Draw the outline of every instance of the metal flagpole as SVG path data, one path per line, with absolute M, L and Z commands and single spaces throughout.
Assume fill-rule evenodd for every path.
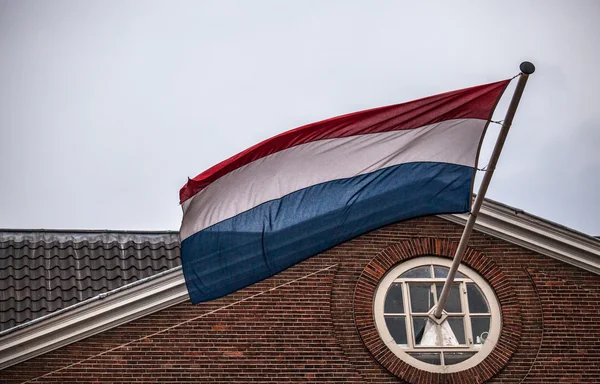
M 489 163 L 473 205 L 454 257 L 453 262 L 433 314 L 438 319 L 440 319 L 452 284 L 465 251 L 477 217 L 501 152 L 529 76 L 535 71 L 534 65 L 529 62 L 523 62 L 520 66 L 521 73 L 515 90 L 509 106 L 498 138 L 493 150 Z

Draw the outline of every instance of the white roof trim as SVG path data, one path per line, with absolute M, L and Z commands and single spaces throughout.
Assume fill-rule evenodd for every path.
M 159 311 L 189 299 L 181 267 L 179 267 L 101 295 L 86 302 L 51 314 L 4 333 L 0 338 L 0 370 L 136 319 Z M 600 240 L 496 202 L 486 199 L 482 207 L 475 225 L 475 230 L 523 247 L 600 275 Z M 466 224 L 467 214 L 457 215 L 440 215 L 439 217 L 461 225 Z
M 505 205 L 486 199 L 478 215 L 474 228 L 476 230 L 536 252 L 600 275 L 600 240 L 591 236 L 584 234 Z M 464 226 L 467 220 L 468 214 L 456 214 L 452 215 L 440 215 L 439 217 Z
M 89 303 L 72 308 L 68 307 L 56 314 L 47 315 L 42 321 L 33 322 L 26 326 L 11 332 L 0 338 L 0 370 L 48 352 L 139 318 L 156 312 L 189 299 L 181 267 L 177 267 L 151 279 L 141 284 L 134 283 L 130 286 L 106 293 L 91 299 Z

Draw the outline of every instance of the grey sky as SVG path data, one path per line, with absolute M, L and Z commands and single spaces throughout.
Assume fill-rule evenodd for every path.
M 598 96 L 600 53 L 600 1 L 322 1 L 0 1 L 0 228 L 178 229 L 181 217 L 177 193 L 187 178 L 265 138 L 306 123 L 357 110 L 405 101 L 514 76 L 522 60 L 534 61 L 538 71 L 532 75 L 487 196 L 590 234 L 600 235 L 600 100 Z M 481 163 L 485 165 L 499 127 L 492 125 L 481 156 Z M 503 119 L 512 86 L 497 109 L 495 119 Z

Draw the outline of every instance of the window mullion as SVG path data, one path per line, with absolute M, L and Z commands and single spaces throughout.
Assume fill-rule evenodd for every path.
M 447 278 L 396 278 L 393 282 L 397 283 L 406 282 L 426 283 L 430 282 L 434 283 L 445 283 L 446 279 Z M 459 278 L 455 278 L 454 281 L 455 283 L 464 282 L 472 282 L 472 280 L 471 279 Z
M 471 321 L 468 302 L 466 282 L 460 282 L 460 289 L 461 301 L 464 309 L 463 311 L 465 314 L 464 318 L 464 322 L 466 337 L 467 345 L 472 348 L 474 341 L 472 338 L 472 332 Z
M 407 345 L 409 349 L 414 349 L 414 340 L 412 319 L 411 312 L 411 307 L 409 290 L 408 283 L 402 282 L 402 287 L 404 298 L 403 303 L 404 301 L 404 310 L 406 317 L 405 323 L 407 328 Z

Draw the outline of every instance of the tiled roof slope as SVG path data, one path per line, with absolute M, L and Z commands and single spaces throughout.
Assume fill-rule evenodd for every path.
M 178 233 L 172 232 L 52 231 L 0 230 L 0 332 L 114 289 L 180 265 L 180 251 Z

